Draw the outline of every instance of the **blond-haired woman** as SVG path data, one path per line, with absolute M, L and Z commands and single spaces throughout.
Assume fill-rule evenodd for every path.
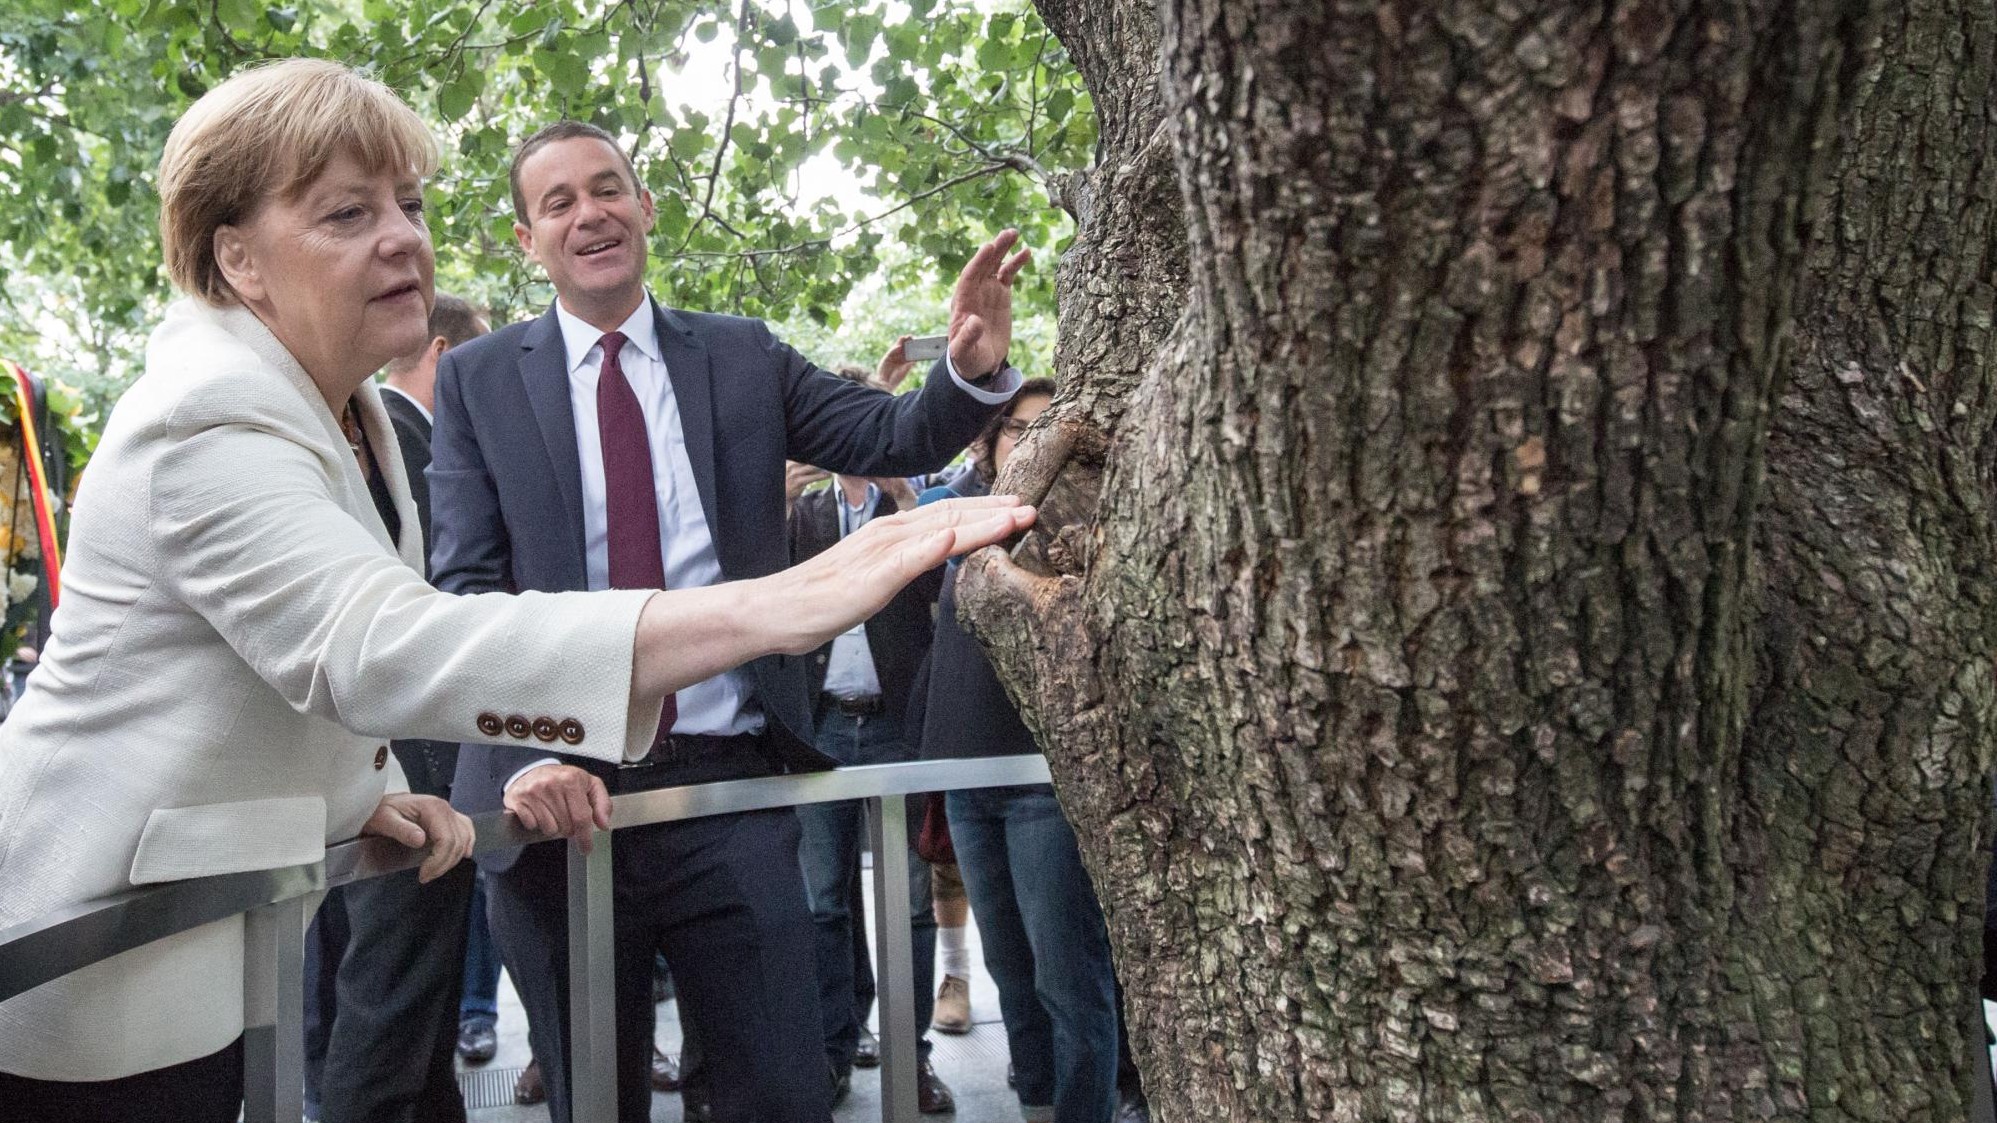
M 188 297 L 172 306 L 148 345 L 146 371 L 115 408 L 79 497 L 54 633 L 29 692 L 0 734 L 0 927 L 141 883 L 314 861 L 328 841 L 374 832 L 431 849 L 423 872 L 434 877 L 469 852 L 469 823 L 439 800 L 402 793 L 385 739 L 517 740 L 603 760 L 637 759 L 650 747 L 667 693 L 773 650 L 802 654 L 879 609 L 899 586 L 954 551 L 998 539 L 1030 521 L 1031 511 L 1001 503 L 877 522 L 816 563 L 764 579 L 694 590 L 451 597 L 423 584 L 418 522 L 371 373 L 425 339 L 434 259 L 423 216 L 422 179 L 435 169 L 434 143 L 419 119 L 387 88 L 335 63 L 295 59 L 243 72 L 201 98 L 176 125 L 160 162 L 161 228 L 169 274 Z M 213 923 L 123 954 L 0 1004 L 0 1117 L 234 1119 L 241 1094 L 241 919 Z

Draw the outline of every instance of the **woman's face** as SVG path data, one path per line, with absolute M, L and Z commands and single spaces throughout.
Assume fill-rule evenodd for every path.
M 996 438 L 994 453 L 994 469 L 1001 473 L 1026 428 L 1051 404 L 1051 396 L 1043 393 L 1027 393 L 1019 397 L 1012 411 L 1000 428 Z
M 268 197 L 246 223 L 217 229 L 215 249 L 224 275 L 240 298 L 274 333 L 336 404 L 390 359 L 416 351 L 427 342 L 433 291 L 434 256 L 424 215 L 420 181 L 414 175 L 368 174 L 349 155 L 340 155 L 294 198 Z

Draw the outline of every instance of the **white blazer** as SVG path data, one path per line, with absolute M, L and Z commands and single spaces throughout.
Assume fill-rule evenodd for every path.
M 385 792 L 406 787 L 384 743 L 391 736 L 457 741 L 515 740 L 605 760 L 634 759 L 647 749 L 658 715 L 632 716 L 629 702 L 635 623 L 649 591 L 463 596 L 438 593 L 421 580 L 423 542 L 389 420 L 371 383 L 357 394 L 365 429 L 395 498 L 402 539 L 391 543 L 336 419 L 303 369 L 252 313 L 181 300 L 150 338 L 145 373 L 119 401 L 79 488 L 52 638 L 21 702 L 0 726 L 0 927 L 144 883 L 316 861 L 327 842 L 355 837 Z M 0 1071 L 46 1080 L 104 1080 L 192 1060 L 224 1048 L 243 1031 L 242 924 L 238 916 L 135 949 L 0 1003 Z

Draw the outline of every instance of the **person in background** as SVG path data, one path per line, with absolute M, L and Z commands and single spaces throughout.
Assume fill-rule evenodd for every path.
M 973 1024 L 969 990 L 970 958 L 968 943 L 970 906 L 953 848 L 948 855 L 953 860 L 932 862 L 932 899 L 936 922 L 937 943 L 941 978 L 935 1000 L 931 1026 L 937 1032 L 956 1035 L 969 1034 Z
M 1048 784 L 948 792 L 946 802 L 950 832 L 968 896 L 978 919 L 986 966 L 996 983 L 1016 1076 L 1016 1089 L 1026 1123 L 1110 1123 L 1118 1107 L 1118 994 L 1104 918 L 1070 826 Z M 1037 753 L 1041 751 L 1008 698 L 982 648 L 957 620 L 956 585 L 959 566 L 949 565 L 939 596 L 921 741 L 924 759 Z M 976 470 L 954 484 L 925 492 L 928 501 L 987 492 L 1026 429 L 1052 401 L 1052 381 L 1031 378 L 980 438 Z
M 937 580 L 905 587 L 882 611 L 821 648 L 808 663 L 819 751 L 842 765 L 883 764 L 914 759 L 901 727 L 915 673 L 929 647 Z M 817 962 L 825 1047 L 835 1078 L 835 1101 L 846 1089 L 869 1011 L 857 1000 L 856 949 L 864 927 L 864 908 L 858 892 L 864 814 L 861 802 L 804 805 L 797 810 L 802 830 L 800 855 L 816 936 Z M 792 561 L 813 557 L 874 518 L 914 507 L 916 497 L 906 478 L 834 475 L 834 486 L 799 497 L 789 522 Z M 910 839 L 908 870 L 917 1026 L 928 1025 L 933 981 L 935 921 L 929 906 L 930 869 Z M 954 1098 L 933 1068 L 927 1039 L 921 1041 L 917 1083 L 919 1111 L 929 1115 L 954 1110 Z M 859 384 L 883 386 L 857 367 L 841 367 L 839 374 Z M 883 365 L 908 366 L 897 360 L 905 341 L 898 342 Z
M 0 730 L 0 929 L 146 884 L 319 862 L 327 843 L 372 833 L 424 851 L 418 880 L 436 880 L 471 851 L 472 824 L 438 798 L 410 793 L 385 741 L 393 736 L 453 740 L 504 737 L 604 763 L 639 759 L 652 747 L 664 702 L 683 687 L 767 654 L 808 652 L 870 614 L 953 551 L 996 541 L 1031 521 L 1031 510 L 1004 503 L 877 519 L 806 566 L 713 588 L 453 597 L 424 583 L 417 511 L 372 374 L 428 338 L 433 265 L 422 182 L 436 168 L 436 144 L 420 118 L 383 84 L 330 60 L 295 59 L 242 69 L 195 101 L 168 135 L 157 178 L 167 273 L 182 291 L 148 341 L 145 372 L 117 402 L 81 487 L 65 560 L 66 592 L 30 689 Z M 184 1123 L 233 1123 L 244 1090 L 244 918 L 239 913 L 130 950 L 0 1001 L 0 1122 L 163 1119 Z M 610 822 L 606 800 L 572 824 L 521 815 L 528 830 L 560 825 L 581 847 Z

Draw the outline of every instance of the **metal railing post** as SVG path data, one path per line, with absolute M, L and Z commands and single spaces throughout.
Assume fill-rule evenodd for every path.
M 569 1070 L 573 1123 L 614 1123 L 617 1117 L 615 1005 L 614 910 L 612 887 L 612 833 L 595 832 L 592 850 L 587 856 L 574 841 L 568 845 L 568 918 L 570 1013 L 570 1047 Z
M 920 1029 L 915 1024 L 914 1005 L 909 854 L 906 797 L 897 795 L 867 800 L 873 828 L 874 872 L 879 963 L 877 995 L 882 1025 L 882 1119 L 888 1123 L 914 1123 L 918 1118 L 917 1074 Z
M 303 959 L 307 896 L 296 896 L 249 910 L 244 917 L 244 1123 L 289 1123 L 303 1118 Z

